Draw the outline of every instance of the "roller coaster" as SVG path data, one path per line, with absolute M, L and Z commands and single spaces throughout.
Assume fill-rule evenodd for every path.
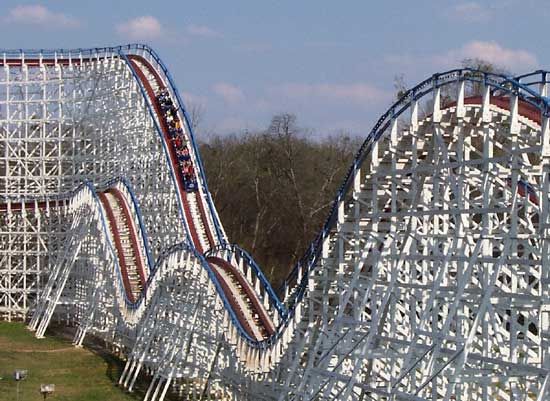
M 228 240 L 208 189 L 205 173 L 185 107 L 168 69 L 152 49 L 141 44 L 116 47 L 66 50 L 3 50 L 0 55 L 0 316 L 7 320 L 29 318 L 28 326 L 40 339 L 52 320 L 75 327 L 74 345 L 81 346 L 87 335 L 99 338 L 127 361 L 118 385 L 133 392 L 139 377 L 148 377 L 145 401 L 158 401 L 175 391 L 188 400 L 453 400 L 544 401 L 550 399 L 550 175 L 549 72 L 539 71 L 515 77 L 461 68 L 433 75 L 408 91 L 381 116 L 363 142 L 336 197 L 326 223 L 281 288 L 275 291 L 250 255 Z

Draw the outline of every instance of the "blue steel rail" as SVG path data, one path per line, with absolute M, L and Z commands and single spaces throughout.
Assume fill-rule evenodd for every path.
M 111 179 L 100 187 L 106 190 L 109 185 L 121 181 L 128 190 L 134 203 L 134 207 L 140 226 L 141 238 L 145 246 L 150 274 L 142 291 L 142 295 L 134 302 L 129 299 L 124 289 L 122 274 L 116 253 L 108 235 L 108 227 L 101 208 L 100 213 L 101 221 L 115 264 L 119 281 L 118 285 L 124 295 L 125 302 L 127 309 L 137 309 L 142 304 L 150 284 L 155 279 L 157 270 L 161 263 L 174 251 L 185 249 L 193 252 L 194 256 L 200 260 L 201 265 L 207 272 L 222 300 L 224 305 L 239 333 L 250 345 L 262 348 L 266 345 L 250 337 L 243 327 L 236 315 L 212 269 L 202 254 L 193 246 L 179 197 L 178 204 L 180 215 L 186 231 L 188 242 L 174 245 L 169 248 L 171 252 L 163 253 L 153 266 L 150 247 L 139 206 L 133 191 L 126 181 L 117 178 Z M 83 58 L 99 60 L 116 55 L 125 61 L 134 78 L 137 82 L 145 99 L 149 99 L 141 81 L 132 67 L 124 51 L 129 49 L 138 50 L 152 50 L 146 46 L 138 45 L 134 46 L 130 45 L 112 48 L 61 50 L 21 50 L 17 51 L 6 50 L 4 56 L 4 62 L 13 56 L 24 62 L 26 55 L 28 59 L 48 59 L 57 60 L 69 58 L 76 62 L 82 62 Z M 169 159 L 167 145 L 161 130 L 157 123 L 151 103 L 146 101 L 147 107 L 161 141 L 173 182 L 176 187 L 174 171 Z M 270 299 L 278 311 L 283 310 L 280 316 L 284 316 L 284 309 L 264 275 L 254 262 L 255 268 L 251 269 L 255 276 L 258 272 L 262 275 L 259 279 L 262 286 L 266 286 L 266 292 L 271 295 Z M 85 186 L 91 190 L 93 199 L 99 202 L 97 194 L 91 183 L 86 182 L 73 191 L 63 194 L 49 196 L 44 200 L 53 200 L 57 199 L 66 201 Z M 20 198 L 2 196 L 6 202 L 28 202 L 38 200 L 28 198 L 24 200 Z M 199 166 L 202 166 L 196 143 L 190 134 L 196 156 L 199 161 Z M 219 223 L 211 208 L 212 220 L 218 225 L 217 232 L 221 234 Z M 202 167 L 200 173 L 206 183 Z M 192 128 L 186 119 L 187 128 Z M 183 101 L 179 99 L 183 112 Z M 225 238 L 221 244 L 227 245 Z M 213 206 L 210 200 L 210 208 Z M 248 254 L 248 260 L 252 260 Z
M 456 69 L 433 75 L 409 90 L 380 117 L 360 147 L 336 195 L 322 229 L 310 245 L 305 254 L 291 271 L 280 290 L 282 292 L 294 283 L 296 289 L 285 306 L 280 301 L 262 272 L 249 254 L 234 245 L 229 245 L 223 236 L 208 189 L 202 161 L 183 102 L 167 69 L 157 54 L 148 45 L 136 44 L 121 46 L 89 49 L 55 50 L 4 50 L 4 54 L 24 60 L 25 55 L 31 54 L 36 57 L 59 58 L 73 54 L 92 56 L 99 59 L 117 54 L 128 63 L 126 55 L 138 50 L 147 52 L 157 63 L 171 87 L 186 119 L 189 135 L 198 165 L 211 215 L 221 245 L 215 250 L 227 250 L 231 252 L 240 252 L 250 265 L 272 300 L 279 311 L 284 311 L 283 318 L 273 335 L 263 340 L 252 339 L 246 332 L 240 323 L 207 261 L 192 245 L 183 243 L 174 245 L 163 252 L 158 258 L 147 281 L 147 285 L 152 281 L 159 266 L 173 252 L 180 250 L 190 250 L 200 261 L 221 297 L 226 308 L 239 333 L 251 347 L 267 348 L 280 338 L 294 315 L 296 306 L 303 299 L 309 275 L 314 269 L 321 253 L 322 245 L 330 233 L 337 219 L 337 208 L 353 184 L 353 179 L 362 163 L 371 151 L 373 146 L 383 135 L 391 123 L 409 109 L 413 103 L 439 88 L 462 81 L 485 85 L 509 95 L 517 95 L 519 99 L 537 108 L 544 119 L 550 117 L 550 99 L 540 95 L 528 85 L 545 82 L 549 72 L 540 70 L 514 78 L 499 74 L 490 73 L 468 68 Z M 524 83 L 517 80 L 541 74 L 543 81 Z M 133 304 L 127 299 L 128 306 L 136 308 L 142 302 L 143 296 Z M 295 283 L 300 267 L 303 272 L 301 281 Z M 155 121 L 156 130 L 163 137 Z M 135 212 L 140 215 L 139 206 Z M 122 286 L 119 267 L 119 279 Z M 150 103 L 146 102 L 151 112 Z M 166 153 L 166 148 L 163 140 L 163 146 Z
M 203 189 L 214 225 L 219 242 L 223 244 L 228 242 L 223 233 L 219 219 L 216 213 L 214 212 L 215 208 L 212 201 L 210 192 L 208 188 L 207 181 L 203 164 L 193 131 L 192 124 L 189 123 L 190 120 L 183 101 L 180 95 L 176 85 L 168 69 L 154 50 L 146 46 L 142 50 L 148 52 L 158 65 L 164 74 L 167 81 L 176 97 L 177 102 L 180 106 L 189 135 L 188 135 L 192 145 L 193 151 L 197 160 L 199 173 Z
M 254 344 L 258 342 L 248 335 L 233 310 L 230 303 L 217 278 L 209 264 L 206 260 L 205 256 L 201 254 L 189 243 L 178 243 L 171 246 L 161 253 L 153 265 L 150 257 L 150 247 L 148 243 L 144 242 L 146 250 L 148 267 L 150 272 L 140 296 L 135 302 L 129 299 L 124 287 L 124 281 L 122 275 L 122 270 L 119 263 L 117 253 L 114 245 L 110 239 L 110 232 L 106 217 L 104 213 L 98 193 L 113 187 L 119 183 L 123 184 L 130 193 L 132 191 L 125 180 L 119 178 L 115 178 L 108 181 L 97 188 L 90 181 L 85 181 L 73 190 L 63 194 L 59 194 L 46 197 L 27 198 L 25 199 L 1 196 L 0 199 L 4 202 L 18 203 L 21 202 L 68 202 L 82 191 L 89 190 L 95 207 L 98 212 L 102 230 L 107 242 L 108 248 L 115 265 L 116 274 L 118 279 L 117 285 L 124 298 L 125 305 L 129 310 L 134 310 L 138 309 L 147 297 L 147 290 L 153 281 L 157 279 L 157 275 L 160 267 L 172 254 L 181 251 L 187 251 L 192 253 L 194 257 L 198 259 L 202 268 L 205 269 L 209 277 L 220 296 L 226 310 L 228 310 L 231 320 L 242 336 L 249 344 Z M 138 221 L 142 222 L 141 211 L 134 196 L 131 195 L 134 210 L 138 216 Z M 145 228 L 142 226 L 141 234 L 145 234 Z
M 230 263 L 232 255 L 237 255 L 245 261 L 247 265 L 251 267 L 253 274 L 255 274 L 266 291 L 270 300 L 277 310 L 282 318 L 286 317 L 288 313 L 286 308 L 277 295 L 271 286 L 268 280 L 261 269 L 249 253 L 236 244 L 222 244 L 207 251 L 204 255 L 205 257 L 214 256 L 217 251 L 227 251 L 227 255 L 226 260 Z
M 297 283 L 298 287 L 292 298 L 288 301 L 287 306 L 291 311 L 302 298 L 307 284 L 307 276 L 317 262 L 324 241 L 328 236 L 337 219 L 337 210 L 339 202 L 343 200 L 345 195 L 353 184 L 353 179 L 363 161 L 371 151 L 373 146 L 382 136 L 393 120 L 397 118 L 410 108 L 411 104 L 438 88 L 461 81 L 471 82 L 486 85 L 495 90 L 500 90 L 507 94 L 517 95 L 522 100 L 532 105 L 541 111 L 542 116 L 546 117 L 550 116 L 550 99 L 542 97 L 530 87 L 504 75 L 489 73 L 477 70 L 465 68 L 452 70 L 439 74 L 434 74 L 406 92 L 382 115 L 369 133 L 356 154 L 343 182 L 336 195 L 327 218 L 323 227 L 302 258 L 294 267 L 281 287 L 278 293 L 282 293 L 297 279 L 299 268 L 303 269 L 302 281 Z M 523 77 L 542 72 L 538 71 Z

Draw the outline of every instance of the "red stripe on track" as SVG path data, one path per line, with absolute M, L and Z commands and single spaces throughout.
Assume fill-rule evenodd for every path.
M 246 295 L 251 302 L 254 312 L 256 312 L 265 331 L 270 336 L 275 333 L 272 322 L 265 310 L 263 306 L 259 301 L 254 291 L 250 285 L 236 269 L 232 264 L 221 258 L 217 257 L 208 257 L 207 260 L 212 266 L 217 266 L 223 269 L 237 279 L 240 285 L 244 289 Z
M 85 62 L 95 62 L 99 59 L 95 57 L 85 57 L 81 59 L 79 56 L 75 58 L 60 58 L 56 60 L 54 59 L 42 59 L 42 60 L 35 58 L 25 59 L 24 64 L 31 67 L 38 67 L 42 65 L 50 66 L 61 65 L 68 65 L 73 64 L 78 65 Z M 23 66 L 23 59 L 6 59 L 6 62 L 0 58 L 0 66 L 4 65 L 13 66 Z M 105 59 L 105 57 L 100 57 L 99 60 Z
M 65 201 L 42 201 L 37 203 L 30 201 L 32 202 L 17 202 L 19 203 L 13 202 L 11 204 L 11 211 L 20 211 L 24 209 L 26 210 L 35 209 L 35 207 L 39 209 L 46 209 L 48 203 L 50 203 L 50 207 L 57 207 L 64 206 L 58 203 L 65 203 Z M 8 207 L 8 203 L 3 203 L 5 204 L 0 204 L 0 211 L 7 211 Z
M 119 190 L 114 188 L 110 188 L 105 192 L 112 194 L 117 200 L 122 209 L 127 226 L 130 232 L 130 237 L 132 249 L 136 259 L 138 274 L 140 278 L 142 288 L 146 287 L 145 286 L 146 280 L 146 275 L 145 270 L 142 259 L 140 255 L 136 230 L 133 220 L 131 218 L 131 214 L 127 204 L 126 200 L 123 195 Z
M 229 286 L 224 277 L 220 274 L 216 265 L 212 263 L 211 265 L 212 269 L 226 296 L 229 302 L 232 309 L 235 313 L 237 317 L 243 328 L 251 338 L 256 339 L 254 332 L 250 323 L 239 306 L 237 299 L 237 295 L 232 292 Z
M 130 285 L 128 274 L 128 270 L 122 248 L 122 243 L 118 231 L 114 214 L 110 205 L 104 193 L 99 193 L 98 195 L 105 210 L 108 218 L 111 224 L 111 232 L 115 243 L 115 247 L 118 254 L 119 264 L 121 271 L 123 282 L 124 287 L 126 295 L 131 302 L 135 302 L 135 298 Z
M 128 56 L 131 64 L 139 78 L 142 82 L 147 93 L 150 98 L 160 123 L 163 136 L 165 141 L 168 145 L 169 154 L 172 167 L 176 174 L 177 187 L 182 199 L 185 216 L 189 226 L 190 232 L 194 245 L 200 253 L 204 252 L 198 236 L 197 229 L 191 214 L 186 192 L 184 187 L 183 178 L 176 160 L 177 158 L 175 151 L 168 133 L 168 128 L 159 105 L 152 87 L 141 69 L 134 60 L 136 60 L 143 64 L 153 75 L 159 88 L 164 89 L 165 86 L 156 70 L 149 64 L 147 60 L 140 56 Z M 208 225 L 204 223 L 205 229 L 209 232 Z
M 541 112 L 534 106 L 530 104 L 525 101 L 520 99 L 518 103 L 518 114 L 523 117 L 527 118 L 535 122 L 540 125 L 541 123 Z M 510 98 L 502 96 L 491 96 L 490 101 L 491 104 L 505 110 L 510 110 Z M 472 96 L 464 99 L 464 105 L 482 105 L 482 100 L 481 96 Z M 442 107 L 442 110 L 456 106 L 457 102 L 454 101 L 447 104 Z
M 168 134 L 168 127 L 164 120 L 162 112 L 157 102 L 156 96 L 150 84 L 138 65 L 133 61 L 135 60 L 144 65 L 153 76 L 157 85 L 162 89 L 166 88 L 159 74 L 147 60 L 141 56 L 131 55 L 128 58 L 145 87 L 148 95 L 153 103 L 159 120 L 161 123 L 163 136 L 170 149 L 170 155 L 174 169 L 181 177 L 182 181 L 182 185 L 179 190 L 183 197 L 186 201 L 185 208 L 189 210 L 189 204 L 187 200 L 187 193 L 184 188 L 183 183 L 183 177 L 175 160 L 177 160 L 176 154 L 170 138 Z M 197 201 L 200 217 L 203 224 L 211 248 L 215 243 L 210 229 L 204 208 L 200 191 L 194 192 L 199 195 Z M 193 220 L 191 218 L 190 229 L 192 224 L 195 235 L 192 234 L 193 240 L 197 249 L 202 253 L 204 252 L 200 243 Z M 188 215 L 186 210 L 186 218 Z

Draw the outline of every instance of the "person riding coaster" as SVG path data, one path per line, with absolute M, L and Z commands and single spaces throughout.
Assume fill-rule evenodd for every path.
M 170 129 L 168 130 L 169 136 L 172 140 L 173 142 L 176 138 L 180 138 L 179 137 L 177 130 L 174 129 Z
M 156 96 L 156 98 L 159 103 L 163 103 L 165 101 L 167 94 L 165 91 L 165 89 L 162 89 Z
M 188 147 L 183 144 L 184 137 L 183 126 L 177 114 L 177 109 L 174 105 L 169 95 L 168 90 L 165 88 L 160 91 L 156 97 L 162 111 L 164 119 L 168 127 L 168 133 L 175 147 L 178 161 L 183 180 L 185 191 L 189 193 L 198 191 L 198 185 Z
M 198 185 L 193 166 L 190 160 L 179 162 L 182 175 L 184 186 L 186 192 L 194 192 L 198 190 Z
M 187 178 L 184 178 L 184 185 L 186 192 L 190 193 L 192 192 L 196 192 L 198 189 L 198 183 L 195 176 L 194 175 Z
M 176 137 L 172 139 L 172 141 L 176 149 L 177 153 L 179 153 L 183 150 L 181 148 L 184 146 L 183 143 L 182 139 L 178 136 L 176 136 Z
M 182 170 L 182 172 L 184 167 L 183 163 L 190 163 L 190 155 L 188 154 L 183 153 L 180 149 L 179 151 L 178 149 L 177 154 L 178 163 L 180 163 L 180 167 Z
M 191 162 L 189 159 L 185 160 L 182 159 L 182 165 L 183 163 L 182 172 L 184 176 L 184 177 L 194 175 L 194 170 Z

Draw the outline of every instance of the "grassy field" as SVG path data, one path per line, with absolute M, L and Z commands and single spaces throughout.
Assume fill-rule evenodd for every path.
M 38 401 L 44 399 L 39 391 L 40 384 L 55 383 L 55 393 L 46 399 L 54 401 L 120 401 L 139 400 L 143 398 L 143 394 L 128 394 L 115 386 L 124 364 L 112 355 L 98 351 L 92 351 L 86 348 L 78 349 L 72 346 L 70 341 L 46 334 L 46 338 L 39 340 L 35 339 L 32 333 L 28 331 L 22 323 L 14 323 L 0 322 L 0 401 L 17 401 L 16 383 L 12 376 L 15 369 L 28 369 L 28 378 L 20 383 L 19 401 Z

